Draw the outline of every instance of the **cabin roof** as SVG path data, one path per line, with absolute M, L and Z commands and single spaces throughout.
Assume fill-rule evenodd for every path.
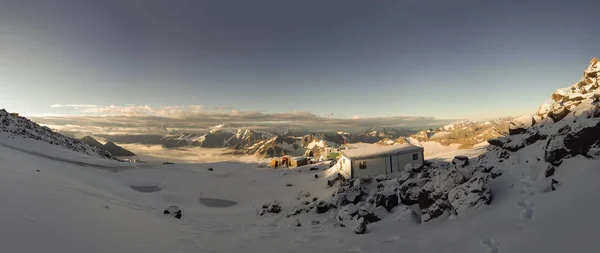
M 407 144 L 385 145 L 375 144 L 361 144 L 353 146 L 351 149 L 343 150 L 341 151 L 342 155 L 350 159 L 362 159 L 380 157 L 388 156 L 393 155 L 404 154 L 424 151 L 423 147 L 416 146 Z

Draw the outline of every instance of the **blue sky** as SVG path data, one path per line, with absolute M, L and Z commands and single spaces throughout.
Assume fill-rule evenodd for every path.
M 202 105 L 202 110 L 211 111 L 215 109 L 272 113 L 303 111 L 317 115 L 350 118 L 354 117 L 423 116 L 447 119 L 482 119 L 531 113 L 557 88 L 568 86 L 577 81 L 590 59 L 599 55 L 600 34 L 594 25 L 600 3 L 569 1 L 392 1 L 316 0 L 294 1 L 269 0 L 241 1 L 163 1 L 5 0 L 0 5 L 0 107 L 26 114 L 90 114 L 92 110 L 52 105 L 79 104 L 121 107 L 145 105 L 155 108 L 186 105 Z

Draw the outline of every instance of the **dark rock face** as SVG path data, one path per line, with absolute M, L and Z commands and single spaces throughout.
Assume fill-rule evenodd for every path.
M 504 146 L 508 141 L 509 140 L 508 137 L 497 137 L 499 138 L 490 139 L 489 138 L 488 143 L 493 146 L 500 147 Z
M 563 137 L 561 136 L 555 136 L 548 140 L 548 142 L 545 149 L 545 161 L 546 161 L 555 166 L 557 166 L 561 164 L 562 163 L 562 159 L 569 155 L 569 153 L 566 149 L 564 143 L 565 142 Z
M 491 203 L 491 190 L 488 183 L 488 179 L 486 175 L 479 175 L 474 177 L 465 183 L 458 186 L 448 192 L 448 200 L 454 212 L 459 216 L 469 212 L 470 211 Z
M 428 182 L 428 180 L 420 179 L 409 179 L 400 186 L 399 193 L 400 198 L 402 203 L 406 205 L 409 205 L 418 204 L 419 194 L 424 185 Z
M 548 113 L 548 117 L 552 119 L 555 122 L 557 122 L 561 120 L 569 114 L 570 112 L 566 107 L 562 106 L 556 108 Z
M 163 212 L 163 214 L 169 214 L 178 219 L 181 219 L 182 215 L 182 213 L 179 207 L 174 205 L 167 207 Z
M 541 135 L 537 129 L 532 129 L 534 128 L 527 130 L 527 135 L 525 142 L 526 145 L 530 145 L 538 141 L 546 138 L 546 137 Z
M 512 152 L 515 152 L 525 147 L 525 140 L 521 138 L 518 138 L 514 136 L 511 138 L 509 138 L 508 142 L 502 148 Z M 517 137 L 522 137 L 520 136 L 519 136 Z
M 466 156 L 454 156 L 456 157 L 452 160 L 452 163 L 455 167 L 460 168 L 458 167 L 463 168 L 469 165 L 469 158 Z
M 570 131 L 564 138 L 564 145 L 571 155 L 575 156 L 579 154 L 586 156 L 592 146 L 596 144 L 600 143 L 600 122 L 593 126 L 581 129 L 581 130 L 576 132 Z

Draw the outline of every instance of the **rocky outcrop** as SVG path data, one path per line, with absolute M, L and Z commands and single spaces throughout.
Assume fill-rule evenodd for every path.
M 472 178 L 468 181 L 449 191 L 448 195 L 448 199 L 454 213 L 460 216 L 477 209 L 490 204 L 492 200 L 491 191 L 488 183 L 488 179 L 487 175 L 479 175 Z
M 555 166 L 561 165 L 563 159 L 570 153 L 567 151 L 564 143 L 565 141 L 563 136 L 558 135 L 553 137 L 549 139 L 545 148 L 545 154 L 544 159 L 549 163 Z
M 586 156 L 592 146 L 596 144 L 600 143 L 600 120 L 594 124 L 590 126 L 581 129 L 577 131 L 572 131 L 567 134 L 564 138 L 564 148 L 568 150 L 568 151 L 571 156 L 575 156 L 579 154 Z
M 118 160 L 112 155 L 106 151 L 86 144 L 78 140 L 64 136 L 53 131 L 50 128 L 43 126 L 37 124 L 24 117 L 9 114 L 6 110 L 0 108 L 0 132 L 6 132 L 13 136 L 19 136 L 25 138 L 32 139 L 63 147 L 63 148 L 88 155 L 97 157 Z
M 526 130 L 535 124 L 535 120 L 534 120 L 532 115 L 523 115 L 514 119 L 510 122 L 509 129 L 509 134 L 512 135 L 518 134 L 525 133 Z

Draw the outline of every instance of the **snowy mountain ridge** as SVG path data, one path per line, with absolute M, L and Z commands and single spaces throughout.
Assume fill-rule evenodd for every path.
M 403 136 L 396 139 L 387 138 L 378 142 L 380 144 L 390 145 L 397 144 L 410 144 L 420 146 L 431 146 L 434 144 L 442 148 L 452 146 L 463 149 L 472 147 L 493 138 L 499 137 L 508 134 L 509 123 L 512 118 L 501 118 L 490 121 L 460 121 L 452 123 L 436 129 L 427 129 L 408 136 Z
M 0 109 L 0 132 L 9 133 L 9 138 L 19 137 L 33 139 L 45 142 L 54 145 L 60 146 L 67 149 L 88 155 L 102 158 L 118 160 L 107 151 L 90 146 L 78 140 L 64 136 L 53 131 L 50 128 L 43 126 L 37 124 L 24 117 L 12 115 L 3 109 Z

